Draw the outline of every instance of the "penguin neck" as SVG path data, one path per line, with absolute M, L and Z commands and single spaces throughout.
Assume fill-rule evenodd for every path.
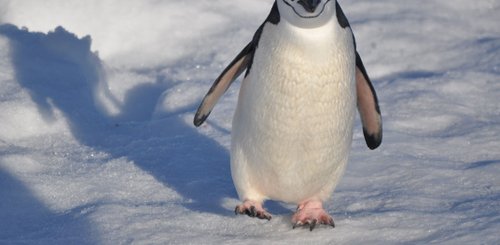
M 332 50 L 332 47 L 336 47 L 339 43 L 343 43 L 343 39 L 342 30 L 334 20 L 333 20 L 320 27 L 316 28 L 301 28 L 286 22 L 280 22 L 280 24 L 276 26 L 269 25 L 266 29 L 266 33 L 276 33 L 271 35 L 273 40 L 269 42 L 272 46 L 281 51 L 280 54 L 288 57 L 301 57 L 301 59 L 308 59 L 318 65 L 327 64 L 323 62 L 330 59 L 333 54 L 325 51 Z M 288 51 L 282 51 L 286 49 Z
M 282 26 L 284 33 L 288 33 L 290 40 L 295 40 L 317 42 L 320 40 L 327 40 L 333 38 L 338 35 L 340 29 L 338 25 L 333 18 L 332 18 L 323 25 L 319 27 L 313 28 L 303 28 L 292 24 L 286 20 L 282 22 Z

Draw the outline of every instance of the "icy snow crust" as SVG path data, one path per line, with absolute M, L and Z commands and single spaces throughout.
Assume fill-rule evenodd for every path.
M 235 84 L 218 104 L 205 126 L 195 130 L 191 123 L 194 110 L 214 79 L 249 40 L 270 9 L 271 0 L 127 1 L 2 0 L 0 7 L 0 244 L 378 244 L 499 244 L 500 222 L 500 2 L 495 0 L 415 1 L 383 0 L 340 1 L 357 37 L 358 48 L 379 95 L 384 121 L 384 142 L 376 152 L 367 149 L 357 120 L 352 152 L 346 173 L 326 208 L 335 218 L 338 227 L 318 229 L 311 233 L 306 229 L 291 229 L 290 219 L 294 206 L 269 201 L 266 205 L 274 215 L 270 222 L 233 215 L 233 209 L 238 202 L 230 176 L 228 151 L 232 118 L 240 84 Z

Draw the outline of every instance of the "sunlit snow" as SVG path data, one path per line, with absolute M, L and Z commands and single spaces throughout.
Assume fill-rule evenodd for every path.
M 238 201 L 230 176 L 229 151 L 231 123 L 240 84 L 235 83 L 218 104 L 206 124 L 197 130 L 191 123 L 195 109 L 214 79 L 250 39 L 269 11 L 272 0 L 125 1 L 111 0 L 0 0 L 0 244 L 344 244 L 498 244 L 500 238 L 500 2 L 496 0 L 413 1 L 379 0 L 340 1 L 356 35 L 358 48 L 378 93 L 384 121 L 384 142 L 378 150 L 370 151 L 365 145 L 359 120 L 356 125 L 352 152 L 347 171 L 326 208 L 334 217 L 337 228 L 292 229 L 290 221 L 294 206 L 275 202 L 265 203 L 274 218 L 269 222 L 234 215 L 233 210 Z

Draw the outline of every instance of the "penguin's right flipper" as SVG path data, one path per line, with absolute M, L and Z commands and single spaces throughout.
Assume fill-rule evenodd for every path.
M 254 47 L 253 42 L 250 42 L 236 57 L 225 69 L 215 81 L 201 103 L 195 115 L 193 123 L 197 127 L 201 125 L 208 117 L 217 102 L 222 95 L 226 92 L 229 87 L 238 76 L 244 71 L 246 70 L 251 63 L 253 56 Z
M 367 146 L 372 150 L 376 148 L 381 144 L 382 138 L 382 120 L 377 97 L 375 90 L 368 76 L 359 54 L 356 51 L 356 79 L 357 99 L 358 109 L 362 122 L 364 135 Z

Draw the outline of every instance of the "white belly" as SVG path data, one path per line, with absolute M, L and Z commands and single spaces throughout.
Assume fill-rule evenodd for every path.
M 241 199 L 272 199 L 295 203 L 311 198 L 326 199 L 330 195 L 344 170 L 352 140 L 352 131 L 356 102 L 356 96 L 354 76 L 355 66 L 354 49 L 350 30 L 337 29 L 332 25 L 323 30 L 312 31 L 308 33 L 293 31 L 286 26 L 267 25 L 263 31 L 260 44 L 255 54 L 251 72 L 245 79 L 240 90 L 237 109 L 233 121 L 231 155 L 231 166 L 234 183 Z M 268 34 L 274 31 L 280 34 L 272 36 Z

